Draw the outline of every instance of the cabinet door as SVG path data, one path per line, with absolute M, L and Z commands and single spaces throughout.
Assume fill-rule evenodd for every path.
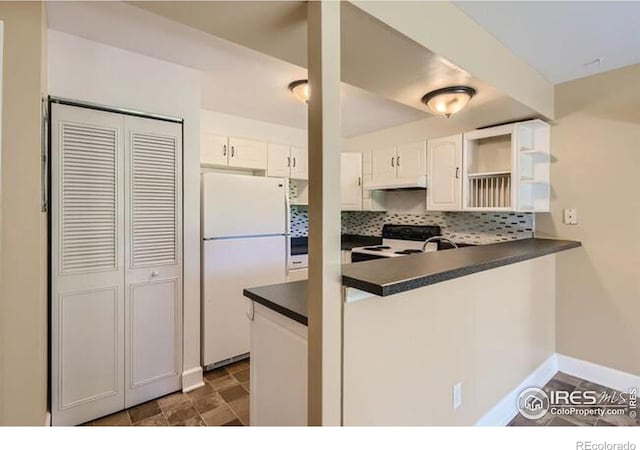
M 200 152 L 200 160 L 201 164 L 224 166 L 228 165 L 228 157 L 229 153 L 228 148 L 228 138 L 225 136 L 221 136 L 205 132 L 201 133 Z
M 272 177 L 279 177 L 288 178 L 291 164 L 290 148 L 289 146 L 274 144 L 268 144 L 267 167 L 267 176 Z
M 235 138 L 229 138 L 229 166 L 232 167 L 252 169 L 259 170 L 267 170 L 267 144 L 263 142 L 245 139 Z
M 363 187 L 362 194 L 362 210 L 367 211 L 384 211 L 383 203 L 384 197 L 384 191 L 369 191 Z M 362 153 L 362 170 L 363 186 L 372 181 L 372 151 L 366 151 Z
M 423 175 L 426 175 L 426 141 L 421 141 L 412 143 L 400 145 L 397 148 L 396 164 L 397 172 L 397 178 L 412 178 Z
M 396 148 L 394 147 L 371 151 L 371 181 L 377 183 L 396 180 Z
M 427 209 L 435 211 L 458 211 L 462 209 L 462 201 L 461 197 L 462 181 L 461 175 L 462 167 L 462 134 L 428 141 L 428 149 L 427 180 L 428 184 L 427 195 Z
M 292 179 L 308 180 L 308 156 L 307 149 L 302 147 L 291 147 L 291 166 L 290 175 Z
M 126 200 L 126 231 L 125 324 L 125 408 L 180 389 L 182 366 L 182 331 L 181 240 L 182 132 L 180 124 L 126 116 L 125 123 L 126 186 L 128 186 Z
M 124 249 L 123 160 L 123 116 L 115 114 L 53 103 L 51 111 L 51 172 L 52 176 L 51 243 L 51 408 L 53 425 L 76 425 L 124 408 Z
M 342 210 L 362 210 L 362 155 L 359 153 L 343 153 L 341 156 L 341 206 Z
M 252 426 L 307 426 L 307 399 L 308 379 L 307 360 L 308 348 L 307 327 L 261 305 L 254 302 L 254 314 L 251 323 L 250 406 L 250 421 Z

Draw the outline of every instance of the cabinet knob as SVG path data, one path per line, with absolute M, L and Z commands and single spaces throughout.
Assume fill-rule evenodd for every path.
M 393 156 L 391 159 L 391 166 L 394 167 L 395 167 L 395 159 Z
M 396 161 L 396 166 L 399 167 L 400 165 L 400 156 L 397 156 Z
M 227 145 L 223 145 L 223 156 L 226 156 L 227 154 Z
M 294 167 L 295 169 L 296 165 L 296 157 L 293 157 L 293 163 L 292 167 Z
M 158 276 L 159 276 L 159 272 L 155 270 L 151 272 L 151 277 L 155 277 L 154 278 Z
M 235 153 L 235 147 L 233 146 L 231 146 L 231 157 L 234 157 Z
M 291 167 L 291 157 L 287 157 L 287 167 Z
M 460 167 L 456 167 L 455 176 L 456 179 L 459 179 L 460 177 Z

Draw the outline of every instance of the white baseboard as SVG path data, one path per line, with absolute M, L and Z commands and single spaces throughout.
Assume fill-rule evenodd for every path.
M 543 386 L 554 376 L 557 371 L 557 359 L 555 354 L 553 354 L 514 389 L 505 396 L 476 422 L 475 426 L 506 426 L 517 414 L 517 399 L 521 392 L 526 388 L 534 386 L 538 387 Z
M 535 370 L 518 386 L 497 403 L 493 408 L 486 413 L 476 422 L 475 426 L 506 426 L 517 414 L 517 397 L 525 388 L 534 386 L 542 387 L 559 371 L 595 383 L 624 392 L 628 391 L 631 387 L 640 388 L 640 376 L 628 373 L 564 355 L 555 353 Z
M 573 376 L 577 377 L 620 391 L 627 392 L 631 387 L 640 388 L 640 376 L 621 371 L 586 361 L 560 354 L 556 354 L 558 363 L 558 370 Z
M 202 367 L 198 366 L 193 368 L 183 371 L 182 376 L 182 391 L 186 393 L 196 389 L 200 387 L 204 386 L 203 376 L 203 372 Z
M 45 419 L 45 423 L 44 426 L 49 427 L 51 426 L 51 414 L 48 410 L 46 413 Z

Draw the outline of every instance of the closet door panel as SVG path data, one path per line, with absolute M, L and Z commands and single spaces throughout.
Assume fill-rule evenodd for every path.
M 51 383 L 52 421 L 54 425 L 78 424 L 122 409 L 124 402 L 124 373 L 123 369 L 124 331 L 124 224 L 122 183 L 123 175 L 123 142 L 124 122 L 122 116 L 83 108 L 53 104 L 51 110 L 51 168 L 52 172 L 51 223 Z
M 128 164 L 125 171 L 127 188 L 126 213 L 127 230 L 125 290 L 126 302 L 125 353 L 126 408 L 180 389 L 182 360 L 182 287 L 181 283 L 182 187 L 182 130 L 180 124 L 127 116 L 125 129 L 126 137 L 125 152 Z

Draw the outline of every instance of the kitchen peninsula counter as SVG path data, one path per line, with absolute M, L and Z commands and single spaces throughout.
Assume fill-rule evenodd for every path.
M 461 248 L 358 263 L 343 266 L 342 281 L 343 285 L 383 297 L 411 290 L 478 272 L 487 270 L 559 252 L 581 246 L 580 242 L 563 240 L 531 238 L 492 244 Z
M 447 250 L 343 265 L 342 274 L 343 285 L 379 296 L 384 297 L 476 273 L 563 251 L 581 246 L 580 242 L 574 241 L 534 238 L 486 245 Z M 303 325 L 307 325 L 307 280 L 244 289 L 245 296 Z

